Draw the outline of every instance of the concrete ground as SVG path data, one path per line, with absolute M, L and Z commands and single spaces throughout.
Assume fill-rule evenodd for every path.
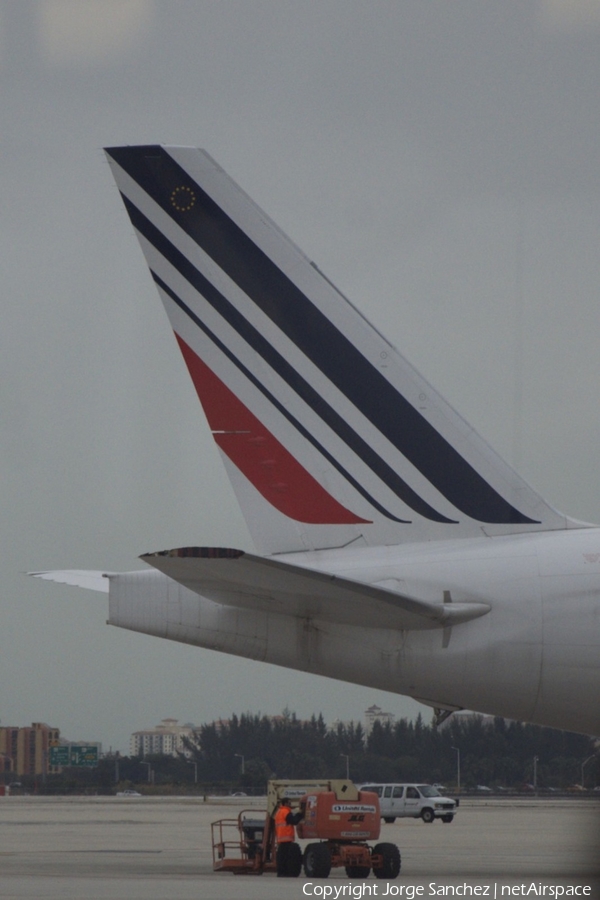
M 402 855 L 402 872 L 394 883 L 370 879 L 349 881 L 342 870 L 334 870 L 327 881 L 277 879 L 274 875 L 242 876 L 212 872 L 211 821 L 236 815 L 242 807 L 261 806 L 261 800 L 233 798 L 203 802 L 201 798 L 82 798 L 0 797 L 0 897 L 33 900 L 173 900 L 196 898 L 203 900 L 247 900 L 270 897 L 291 900 L 312 897 L 415 896 L 541 896 L 543 885 L 562 886 L 566 896 L 587 896 L 600 900 L 600 802 L 581 799 L 563 800 L 463 800 L 455 821 L 449 825 L 404 819 L 382 827 L 381 840 L 397 843 Z M 334 893 L 322 893 L 326 886 Z

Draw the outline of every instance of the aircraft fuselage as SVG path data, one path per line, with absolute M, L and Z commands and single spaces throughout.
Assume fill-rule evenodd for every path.
M 585 529 L 371 548 L 349 548 L 289 554 L 277 559 L 436 602 L 487 602 L 491 608 L 485 616 L 450 627 L 408 631 L 383 628 L 375 621 L 367 628 L 278 613 L 244 609 L 212 602 L 180 585 L 157 570 L 110 576 L 110 624 L 212 649 L 414 697 L 435 706 L 473 709 L 481 712 L 591 734 L 600 734 L 600 669 L 600 528 Z

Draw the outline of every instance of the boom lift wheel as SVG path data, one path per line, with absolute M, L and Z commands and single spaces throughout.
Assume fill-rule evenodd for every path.
M 396 845 L 389 843 L 380 843 L 375 846 L 372 852 L 373 856 L 382 856 L 382 864 L 380 868 L 373 867 L 374 877 L 386 879 L 395 879 L 398 875 L 400 871 L 401 863 L 400 853 Z
M 325 842 L 318 842 L 307 845 L 304 854 L 304 871 L 306 876 L 316 878 L 327 878 L 331 870 L 331 854 L 329 848 Z
M 361 866 L 358 865 L 354 866 L 346 866 L 345 869 L 348 878 L 364 879 L 368 877 L 370 873 L 370 868 L 367 866 Z

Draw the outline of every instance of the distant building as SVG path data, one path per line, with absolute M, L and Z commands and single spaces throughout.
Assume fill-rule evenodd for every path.
M 365 720 L 365 730 L 367 738 L 371 732 L 375 723 L 378 722 L 382 725 L 388 724 L 392 727 L 395 721 L 395 717 L 392 713 L 383 711 L 379 706 L 374 705 L 365 710 L 364 714 Z
M 4 754 L 0 753 L 0 775 L 7 775 L 13 772 L 13 762 L 12 758 Z M 8 779 L 6 778 L 0 778 L 0 783 L 6 783 Z
M 30 727 L 16 727 L 4 726 L 0 727 L 0 771 L 9 772 L 16 776 L 27 775 L 44 775 L 61 771 L 57 768 L 49 766 L 49 751 L 51 746 L 60 743 L 60 731 L 43 723 L 33 723 Z
M 348 730 L 356 728 L 357 724 L 354 720 L 347 720 L 335 719 L 327 726 L 327 730 L 335 734 L 340 728 Z
M 224 729 L 229 727 L 231 723 L 231 719 L 217 719 L 219 720 L 214 720 L 212 724 L 215 728 L 218 734 Z
M 185 738 L 195 743 L 194 726 L 189 724 L 180 726 L 177 719 L 168 718 L 162 720 L 160 724 L 152 729 L 138 731 L 132 734 L 130 740 L 130 756 L 166 755 L 177 757 L 180 753 L 191 758 L 192 754 L 185 744 Z

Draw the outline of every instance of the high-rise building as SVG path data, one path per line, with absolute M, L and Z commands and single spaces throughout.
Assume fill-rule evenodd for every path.
M 49 751 L 51 746 L 59 743 L 60 731 L 43 723 L 34 723 L 27 727 L 20 727 L 0 726 L 0 758 L 4 758 L 4 772 L 11 771 L 15 776 L 28 775 L 43 775 L 60 770 L 49 765 Z
M 395 717 L 393 713 L 383 711 L 378 705 L 373 705 L 365 711 L 365 727 L 366 735 L 368 736 L 372 730 L 373 726 L 376 721 L 383 725 L 387 724 L 394 725 Z
M 162 720 L 160 724 L 152 729 L 138 731 L 132 734 L 130 740 L 130 756 L 167 755 L 176 757 L 180 754 L 191 756 L 191 752 L 186 745 L 185 739 L 194 742 L 194 726 L 189 724 L 180 726 L 177 719 L 168 718 Z

